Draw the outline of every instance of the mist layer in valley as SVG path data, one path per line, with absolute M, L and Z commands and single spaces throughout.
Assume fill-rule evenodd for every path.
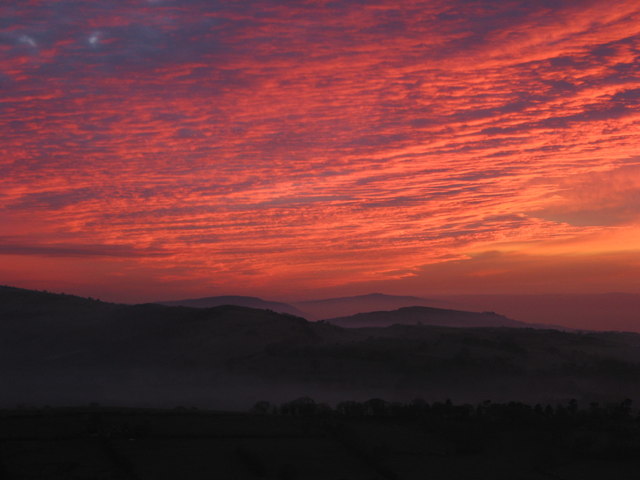
M 582 401 L 601 401 L 640 398 L 640 334 L 619 332 L 573 332 L 535 327 L 492 313 L 474 313 L 422 307 L 411 308 L 411 324 L 346 328 L 327 322 L 311 322 L 290 314 L 231 305 L 197 308 L 154 304 L 136 305 L 113 304 L 77 297 L 4 287 L 0 288 L 0 378 L 4 384 L 0 404 L 64 405 L 97 402 L 116 405 L 149 406 L 190 405 L 242 410 L 262 400 L 280 402 L 304 396 L 331 403 L 376 397 L 404 401 L 419 397 L 432 402 L 449 398 L 457 402 L 501 401 L 520 400 L 530 402 L 562 401 L 573 397 Z M 403 316 L 403 309 L 383 315 Z

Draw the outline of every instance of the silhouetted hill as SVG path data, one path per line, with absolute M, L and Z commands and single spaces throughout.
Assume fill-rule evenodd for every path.
M 166 405 L 186 404 L 225 408 L 244 408 L 260 400 L 280 401 L 307 395 L 327 402 L 376 397 L 404 400 L 420 397 L 430 400 L 480 401 L 490 399 L 498 401 L 521 400 L 538 401 L 574 398 L 588 400 L 640 398 L 640 334 L 603 332 L 567 332 L 521 328 L 456 328 L 426 325 L 396 325 L 384 328 L 343 328 L 324 322 L 309 322 L 296 316 L 238 306 L 204 308 L 174 307 L 155 304 L 135 305 L 110 304 L 66 295 L 57 295 L 3 287 L 0 291 L 0 379 L 0 403 L 75 404 L 94 401 L 122 405 Z M 456 313 L 465 321 L 480 318 L 511 325 L 509 320 L 494 314 Z M 451 321 L 451 310 L 443 315 Z
M 370 327 L 384 327 L 396 324 L 417 325 L 431 325 L 455 327 L 501 327 L 530 328 L 534 325 L 513 320 L 493 312 L 484 312 L 480 313 L 418 306 L 413 306 L 391 311 L 382 311 L 356 314 L 351 316 L 328 319 L 329 323 L 347 328 Z
M 397 296 L 378 293 L 373 293 L 367 295 L 333 298 L 298 302 L 294 303 L 295 306 L 306 313 L 308 319 L 325 319 L 348 316 L 360 313 L 388 310 L 394 310 L 404 307 L 417 306 L 421 306 L 445 308 L 451 307 L 451 304 L 445 301 L 429 299 L 411 296 Z
M 269 345 L 290 345 L 303 346 L 334 337 L 340 328 L 326 324 L 313 324 L 300 317 L 259 309 L 229 305 L 207 308 L 172 307 L 155 304 L 130 305 L 110 304 L 68 296 L 16 290 L 17 296 L 5 295 L 1 303 L 0 309 L 5 315 L 0 325 L 0 343 L 3 347 L 0 358 L 12 355 L 19 362 L 23 360 L 30 364 L 45 363 L 49 366 L 56 365 L 110 367 L 117 365 L 134 366 L 149 365 L 192 366 L 199 368 L 219 361 L 259 351 Z
M 560 325 L 573 329 L 640 331 L 640 294 L 622 293 L 604 293 L 600 294 L 512 294 L 458 295 L 437 296 L 436 300 L 449 303 L 450 308 L 479 311 L 486 310 L 496 311 L 520 321 Z
M 169 306 L 183 306 L 197 308 L 208 308 L 225 305 L 233 305 L 259 309 L 266 309 L 281 313 L 285 313 L 302 317 L 306 316 L 303 312 L 291 305 L 281 302 L 267 301 L 257 297 L 241 296 L 216 296 L 214 297 L 209 297 L 193 299 L 187 299 L 172 301 L 164 301 L 156 303 Z
M 114 304 L 105 303 L 98 300 L 71 295 L 50 293 L 49 292 L 24 289 L 8 286 L 0 286 L 0 318 L 6 319 L 27 318 L 54 318 L 60 315 L 66 318 L 75 317 L 84 314 L 112 308 Z

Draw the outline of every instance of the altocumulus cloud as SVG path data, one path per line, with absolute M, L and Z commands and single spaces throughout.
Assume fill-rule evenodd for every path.
M 5 238 L 28 238 L 23 244 L 7 242 L 0 252 L 6 258 L 54 256 L 75 266 L 92 255 L 115 261 L 125 272 L 154 275 L 164 281 L 261 291 L 348 285 L 358 281 L 395 281 L 401 272 L 416 272 L 445 260 L 470 261 L 482 251 L 504 251 L 524 260 L 562 239 L 585 253 L 611 229 L 624 224 L 626 233 L 608 247 L 613 253 L 632 238 L 637 224 L 637 185 L 622 180 L 636 177 L 639 113 L 640 7 L 633 1 L 607 2 L 451 1 L 222 2 L 199 0 L 131 0 L 122 2 L 30 1 L 7 6 L 0 21 L 1 74 L 0 140 L 3 144 L 0 218 Z M 14 263 L 0 272 L 6 275 L 19 269 Z

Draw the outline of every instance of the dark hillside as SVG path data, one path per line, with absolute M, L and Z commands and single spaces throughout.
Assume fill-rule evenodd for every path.
M 444 308 L 450 308 L 456 305 L 449 302 L 441 300 L 429 299 L 412 296 L 405 296 L 389 295 L 378 293 L 364 295 L 314 300 L 297 302 L 295 306 L 306 313 L 306 318 L 313 319 L 326 319 L 353 315 L 359 313 L 393 310 L 405 307 L 416 306 L 422 306 Z
M 390 315 L 418 316 L 424 325 L 395 325 L 387 327 L 344 328 L 325 322 L 310 322 L 295 316 L 237 306 L 205 308 L 172 307 L 155 304 L 133 305 L 110 304 L 77 297 L 3 288 L 0 306 L 0 381 L 11 386 L 0 393 L 0 404 L 108 402 L 120 405 L 205 405 L 223 408 L 242 408 L 261 399 L 276 401 L 307 394 L 324 401 L 378 397 L 400 400 L 422 397 L 431 400 L 450 398 L 460 401 L 509 400 L 543 401 L 576 398 L 587 401 L 625 397 L 640 398 L 640 334 L 606 332 L 567 332 L 529 328 L 498 315 L 417 307 L 377 313 L 387 323 Z M 424 324 L 425 312 L 443 323 L 462 325 L 456 327 Z M 469 328 L 484 321 L 484 328 Z
M 58 317 L 71 318 L 110 309 L 115 305 L 97 300 L 70 295 L 45 292 L 18 288 L 7 286 L 0 286 L 0 319 L 10 320 L 23 318 L 27 319 L 42 318 L 49 318 L 53 319 Z
M 357 314 L 352 316 L 327 319 L 329 323 L 349 328 L 370 327 L 382 327 L 396 324 L 419 325 L 431 325 L 457 327 L 512 327 L 529 328 L 533 325 L 513 320 L 493 312 L 486 312 L 480 313 L 419 306 L 411 306 L 392 311 L 381 311 Z
M 170 301 L 156 302 L 160 304 L 170 306 L 182 306 L 196 308 L 208 308 L 226 305 L 232 305 L 260 309 L 268 309 L 280 313 L 284 313 L 302 317 L 305 317 L 305 313 L 291 305 L 284 303 L 264 300 L 256 297 L 240 296 L 217 296 L 215 297 L 209 297 L 194 299 L 189 299 Z

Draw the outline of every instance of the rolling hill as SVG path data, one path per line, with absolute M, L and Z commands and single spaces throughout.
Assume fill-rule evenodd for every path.
M 293 306 L 285 303 L 265 300 L 257 297 L 243 296 L 215 296 L 193 299 L 187 299 L 171 301 L 165 301 L 155 302 L 162 305 L 171 306 L 182 306 L 196 308 L 208 308 L 226 305 L 232 305 L 260 309 L 271 310 L 280 313 L 284 313 L 304 317 L 305 313 Z
M 397 310 L 361 313 L 350 316 L 327 319 L 329 323 L 347 328 L 374 327 L 387 327 L 395 324 L 414 325 L 432 325 L 454 327 L 498 327 L 531 328 L 535 325 L 516 321 L 492 312 L 485 312 L 481 313 L 416 306 L 404 307 Z
M 640 332 L 640 294 L 624 293 L 602 293 L 598 294 L 520 294 L 450 295 L 437 297 L 436 301 L 448 303 L 453 308 L 476 311 L 489 310 L 497 311 L 519 321 L 549 323 L 576 329 L 605 330 L 620 330 Z
M 389 295 L 378 293 L 371 293 L 373 294 L 315 300 L 297 302 L 293 303 L 296 307 L 307 314 L 307 318 L 317 320 L 348 316 L 359 313 L 388 310 L 395 310 L 403 307 L 422 306 L 429 307 L 450 308 L 455 306 L 448 301 L 429 299 L 412 296 L 401 296 Z
M 432 400 L 476 401 L 489 400 L 553 401 L 574 398 L 590 401 L 640 397 L 640 335 L 621 332 L 578 332 L 508 327 L 523 325 L 494 314 L 440 311 L 446 321 L 456 317 L 459 326 L 395 325 L 386 327 L 344 328 L 325 322 L 309 322 L 297 316 L 238 306 L 194 308 L 153 304 L 133 305 L 112 304 L 71 296 L 0 287 L 0 383 L 5 386 L 0 393 L 0 405 L 97 403 L 132 406 L 147 405 L 161 406 L 194 405 L 216 408 L 247 408 L 259 400 L 279 402 L 306 395 L 329 402 L 376 397 L 404 401 L 419 397 Z M 469 328 L 479 319 L 485 319 L 494 326 Z M 414 307 L 403 311 L 424 313 L 425 309 Z M 395 312 L 382 312 L 386 322 Z

